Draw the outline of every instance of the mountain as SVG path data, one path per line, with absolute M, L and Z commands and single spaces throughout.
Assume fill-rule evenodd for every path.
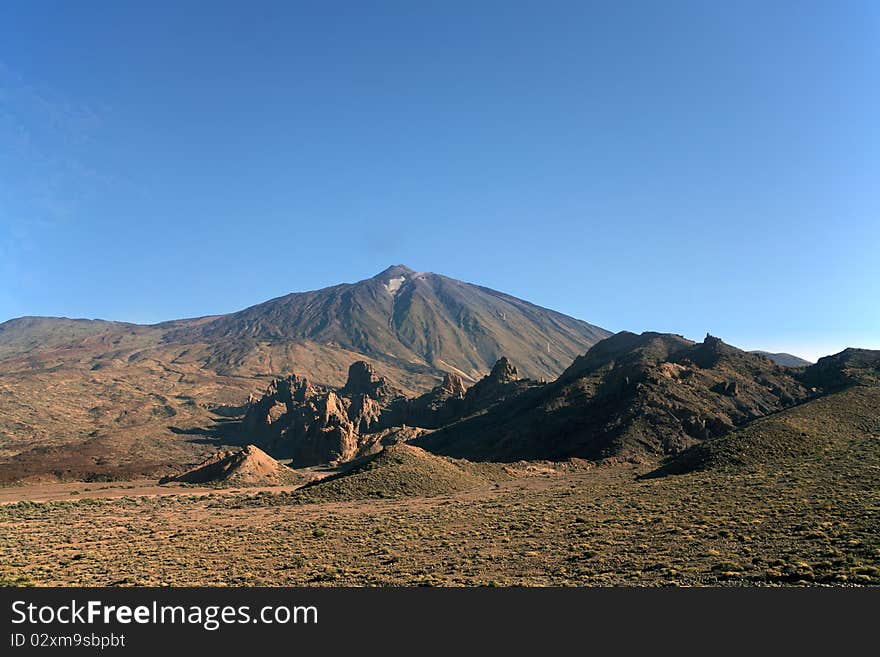
M 791 367 L 805 367 L 813 364 L 812 362 L 791 354 L 785 353 L 774 353 L 758 350 L 754 350 L 749 353 L 761 355 L 766 357 L 780 365 Z
M 679 452 L 698 442 L 727 433 L 738 426 L 796 404 L 812 395 L 792 372 L 763 357 L 736 349 L 709 335 L 701 344 L 671 334 L 622 332 L 599 342 L 577 359 L 553 383 L 527 389 L 481 413 L 415 440 L 415 444 L 437 454 L 479 460 L 558 459 L 581 457 L 591 459 L 650 459 Z
M 209 456 L 225 438 L 213 436 L 252 394 L 260 394 L 269 382 L 295 372 L 319 387 L 343 386 L 351 363 L 363 360 L 403 394 L 416 395 L 430 390 L 450 374 L 469 384 L 481 378 L 503 354 L 511 358 L 526 376 L 555 378 L 576 356 L 610 333 L 605 330 L 491 289 L 396 265 L 371 278 L 311 292 L 295 293 L 230 314 L 171 321 L 153 325 L 59 318 L 21 318 L 0 324 L 0 483 L 58 478 L 106 479 L 167 472 L 168 468 Z
M 290 294 L 199 325 L 171 331 L 163 339 L 170 343 L 281 343 L 309 341 L 356 352 L 402 369 L 426 366 L 436 372 L 454 372 L 467 380 L 476 381 L 502 354 L 514 360 L 525 375 L 536 378 L 556 376 L 582 349 L 611 334 L 603 329 L 493 290 L 431 273 L 417 272 L 398 264 L 369 279 L 352 284 L 343 284 L 312 292 Z

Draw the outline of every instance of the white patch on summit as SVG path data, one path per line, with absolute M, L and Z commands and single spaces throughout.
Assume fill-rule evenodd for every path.
M 406 279 L 403 275 L 399 277 L 391 278 L 387 283 L 383 284 L 387 292 L 392 295 L 396 294 Z

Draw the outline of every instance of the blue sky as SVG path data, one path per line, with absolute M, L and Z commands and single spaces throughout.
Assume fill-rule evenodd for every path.
M 873 2 L 220 2 L 7 2 L 0 3 L 0 321 L 20 315 L 95 317 L 145 322 L 231 311 L 289 292 L 366 278 L 394 263 L 477 282 L 615 330 L 663 330 L 699 339 L 708 331 L 742 347 L 789 351 L 812 358 L 852 345 L 880 348 L 880 4 Z

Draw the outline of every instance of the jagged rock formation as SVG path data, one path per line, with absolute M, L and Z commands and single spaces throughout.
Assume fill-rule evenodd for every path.
M 273 381 L 264 396 L 250 404 L 242 424 L 247 435 L 274 453 L 292 457 L 297 466 L 345 462 L 362 454 L 365 447 L 376 443 L 376 437 L 367 435 L 388 428 L 387 424 L 380 426 L 380 419 L 389 402 L 401 397 L 401 393 L 388 384 L 384 378 L 377 376 L 371 365 L 361 360 L 350 365 L 348 378 L 345 385 L 336 390 L 311 384 L 306 378 L 295 375 Z
M 464 405 L 467 410 L 474 411 L 495 403 L 520 391 L 524 387 L 520 383 L 526 381 L 520 378 L 517 370 L 506 357 L 502 356 L 494 365 L 490 373 L 468 389 L 464 399 Z
M 760 356 L 746 353 L 708 335 L 702 343 L 694 343 L 679 336 L 654 333 L 635 334 L 623 332 L 601 341 L 579 358 L 553 383 L 521 391 L 484 413 L 414 441 L 418 445 L 436 453 L 480 460 L 505 460 L 580 457 L 592 459 L 615 458 L 647 458 L 676 453 L 704 439 L 719 436 L 748 421 L 782 409 L 812 395 L 790 371 Z
M 345 396 L 363 396 L 378 400 L 387 398 L 394 393 L 384 377 L 378 377 L 372 365 L 364 361 L 357 361 L 350 366 L 346 383 L 339 393 Z
M 384 421 L 389 424 L 402 425 L 412 425 L 432 429 L 443 426 L 461 417 L 464 410 L 463 402 L 467 389 L 459 375 L 452 373 L 447 373 L 442 382 L 430 391 L 413 399 L 399 399 L 394 402 L 383 417 Z
M 311 384 L 307 379 L 296 375 L 273 381 L 264 396 L 251 402 L 242 424 L 247 436 L 274 453 L 290 456 L 298 466 L 344 462 L 374 451 L 382 445 L 409 440 L 423 435 L 426 429 L 435 429 L 467 416 L 482 412 L 505 399 L 537 384 L 530 380 L 518 378 L 517 369 L 503 356 L 488 375 L 467 390 L 458 374 L 447 374 L 442 383 L 423 395 L 410 400 L 393 388 L 365 362 L 355 362 L 350 366 L 347 384 L 336 390 Z
M 520 378 L 517 370 L 506 357 L 502 356 L 495 364 L 490 372 L 468 389 L 457 375 L 448 374 L 442 383 L 429 392 L 414 399 L 397 399 L 382 417 L 384 423 L 413 425 L 430 429 L 437 429 L 467 417 L 479 414 L 508 398 L 540 385 L 538 382 L 524 378 Z
M 437 410 L 453 399 L 464 399 L 467 389 L 459 375 L 452 373 L 447 373 L 441 383 L 429 392 L 418 398 L 421 405 L 430 410 Z

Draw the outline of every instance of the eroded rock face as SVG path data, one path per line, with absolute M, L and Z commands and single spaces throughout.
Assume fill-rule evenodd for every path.
M 506 357 L 502 356 L 495 364 L 489 374 L 468 389 L 464 397 L 464 412 L 469 413 L 478 411 L 521 391 L 527 384 L 528 380 L 519 378 L 517 370 Z
M 293 407 L 290 411 L 284 437 L 290 452 L 295 465 L 307 465 L 346 461 L 353 457 L 357 450 L 358 442 L 358 432 L 349 415 L 349 402 L 332 391 L 327 391 L 304 403 Z
M 320 391 L 304 377 L 293 375 L 286 378 L 273 380 L 262 397 L 255 400 L 251 399 L 243 423 L 244 430 L 265 446 L 270 447 L 276 445 L 286 427 L 285 417 L 292 408 L 316 397 Z
M 291 457 L 296 466 L 344 462 L 360 456 L 383 435 L 418 435 L 422 429 L 435 429 L 473 413 L 481 412 L 501 400 L 535 383 L 518 377 L 516 368 L 505 358 L 501 358 L 488 375 L 468 390 L 458 374 L 448 373 L 434 389 L 414 399 L 405 398 L 374 371 L 371 365 L 362 361 L 351 364 L 347 383 L 337 390 L 314 385 L 306 379 L 295 375 L 272 382 L 263 397 L 252 400 L 242 425 L 249 438 L 278 456 Z M 419 432 L 404 431 L 405 427 L 420 427 Z
M 385 426 L 392 425 L 409 425 L 427 428 L 436 428 L 445 424 L 460 416 L 463 409 L 463 401 L 466 389 L 461 378 L 457 374 L 447 373 L 441 383 L 430 391 L 413 399 L 397 399 L 384 414 L 382 418 Z
M 252 439 L 277 454 L 292 457 L 295 465 L 302 466 L 346 461 L 354 458 L 365 441 L 361 436 L 377 429 L 384 407 L 384 401 L 397 395 L 382 377 L 378 377 L 368 363 L 360 361 L 351 365 L 346 385 L 337 390 L 311 384 L 307 379 L 295 375 L 272 382 L 263 397 L 251 403 L 243 422 L 243 428 Z
M 488 377 L 488 379 L 501 384 L 508 383 L 519 379 L 518 371 L 505 356 L 501 356 L 494 365 Z
M 459 375 L 452 373 L 446 373 L 443 382 L 436 388 L 450 398 L 463 398 L 466 392 L 466 388 L 461 377 Z
M 340 394 L 347 396 L 363 395 L 378 399 L 382 399 L 390 395 L 391 391 L 384 377 L 377 376 L 372 366 L 364 361 L 357 361 L 350 366 L 347 381 L 344 387 L 340 390 Z

